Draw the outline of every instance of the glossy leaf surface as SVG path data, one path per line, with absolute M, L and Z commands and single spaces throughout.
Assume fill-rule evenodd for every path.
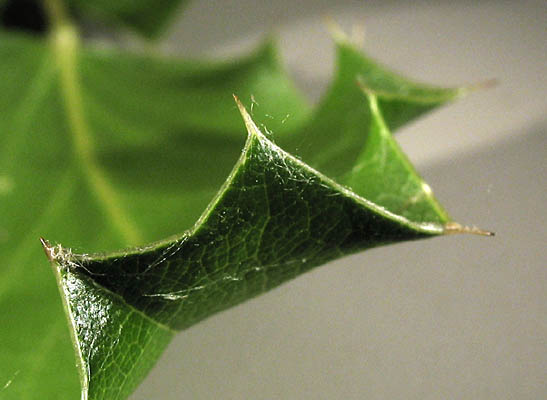
M 0 253 L 4 261 L 0 267 L 0 308 L 5 311 L 5 322 L 0 330 L 0 383 L 12 382 L 2 393 L 2 398 L 16 399 L 49 398 L 76 398 L 79 388 L 74 356 L 58 292 L 38 241 L 43 236 L 82 251 L 104 251 L 159 240 L 191 227 L 221 186 L 238 158 L 245 141 L 244 127 L 231 95 L 237 91 L 249 99 L 252 92 L 265 105 L 264 109 L 282 115 L 291 114 L 295 117 L 275 129 L 296 129 L 308 115 L 307 107 L 284 76 L 269 43 L 242 61 L 216 63 L 190 63 L 111 51 L 77 49 L 81 107 L 67 102 L 56 46 L 21 36 L 0 34 L 0 150 Z M 84 117 L 84 135 L 89 140 L 85 146 L 77 145 L 81 126 L 73 123 Z M 200 110 L 210 110 L 208 115 L 195 113 Z
M 54 279 L 45 265 L 37 240 L 40 235 L 77 253 L 107 251 L 148 243 L 179 234 L 158 244 L 102 256 L 81 256 L 56 246 L 48 247 L 70 320 L 84 391 L 90 399 L 123 399 L 132 391 L 156 360 L 174 332 L 258 294 L 327 261 L 370 247 L 442 233 L 448 218 L 392 140 L 387 126 L 398 126 L 437 105 L 457 97 L 461 91 L 432 88 L 407 81 L 372 62 L 343 40 L 338 43 L 339 71 L 329 94 L 313 114 L 287 79 L 270 43 L 245 60 L 217 64 L 184 62 L 111 50 L 93 50 L 82 47 L 73 31 L 58 31 L 49 44 L 22 36 L 0 34 L 0 149 L 1 230 L 0 252 L 2 256 L 0 302 L 8 317 L 1 339 L 5 349 L 0 355 L 0 379 L 10 383 L 1 394 L 8 399 L 75 398 L 79 391 L 73 353 Z M 274 131 L 276 144 L 262 134 L 244 112 L 248 134 L 230 94 L 241 96 L 259 125 Z M 391 168 L 380 168 L 369 152 L 376 147 L 384 149 Z

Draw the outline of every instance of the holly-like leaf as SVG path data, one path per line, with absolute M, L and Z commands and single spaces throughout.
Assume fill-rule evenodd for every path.
M 463 229 L 451 222 L 390 136 L 388 126 L 398 126 L 429 109 L 461 94 L 459 90 L 438 89 L 412 83 L 379 66 L 345 42 L 338 43 L 339 71 L 331 92 L 313 114 L 287 79 L 270 43 L 245 60 L 218 64 L 181 62 L 145 55 L 82 48 L 69 26 L 60 26 L 49 44 L 20 36 L 0 34 L 0 135 L 2 154 L 0 162 L 0 252 L 2 256 L 0 300 L 8 328 L 1 331 L 0 380 L 11 383 L 1 393 L 7 399 L 74 398 L 79 390 L 69 337 L 53 279 L 42 265 L 35 239 L 40 235 L 68 247 L 46 244 L 47 255 L 52 260 L 70 324 L 84 396 L 90 399 L 123 399 L 133 390 L 155 361 L 175 331 L 263 292 L 326 261 L 370 247 Z M 240 105 L 248 133 L 246 143 L 243 124 L 230 95 L 237 92 L 246 102 L 257 125 Z M 137 245 L 133 250 L 91 256 L 71 253 L 106 251 Z M 260 132 L 256 125 L 271 129 L 280 148 Z M 147 244 L 180 233 L 172 239 Z M 375 148 L 384 151 L 379 159 Z
M 142 378 L 163 349 L 174 331 L 186 328 L 213 314 L 253 297 L 330 260 L 368 248 L 400 241 L 417 239 L 443 233 L 444 225 L 430 223 L 420 224 L 395 215 L 356 195 L 277 147 L 263 135 L 240 104 L 249 134 L 243 153 L 223 187 L 191 231 L 176 239 L 125 253 L 116 253 L 104 256 L 77 256 L 62 248 L 45 244 L 49 258 L 54 264 L 72 327 L 83 383 L 91 399 L 123 399 L 135 385 L 125 377 Z
M 377 96 L 379 108 L 389 129 L 394 130 L 439 106 L 463 96 L 470 90 L 466 87 L 456 88 L 441 88 L 412 81 L 388 69 L 361 52 L 347 37 L 338 32 L 335 36 L 336 41 L 337 67 L 336 75 L 326 95 L 316 110 L 309 126 L 281 143 L 287 150 L 298 155 L 310 165 L 322 171 L 332 177 L 339 178 L 350 173 L 355 166 L 372 122 L 376 117 L 372 116 L 369 107 L 364 104 L 363 89 Z
M 244 129 L 231 95 L 238 91 L 249 100 L 253 93 L 262 105 L 254 111 L 257 118 L 268 119 L 263 113 L 291 114 L 292 118 L 274 128 L 279 132 L 296 129 L 307 119 L 308 108 L 285 76 L 270 42 L 245 59 L 220 63 L 184 62 L 109 50 L 91 50 L 79 48 L 71 32 L 64 32 L 50 44 L 23 36 L 0 34 L 0 254 L 3 261 L 0 266 L 0 307 L 4 316 L 0 337 L 0 388 L 11 382 L 0 394 L 2 399 L 77 398 L 80 391 L 74 355 L 55 281 L 42 261 L 44 257 L 37 240 L 42 236 L 85 251 L 113 250 L 130 245 L 144 244 L 170 236 L 191 227 L 226 179 L 245 143 Z M 78 74 L 77 87 L 73 89 L 70 71 Z

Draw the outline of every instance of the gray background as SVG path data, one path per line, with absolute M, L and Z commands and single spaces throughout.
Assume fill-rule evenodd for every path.
M 333 47 L 321 16 L 332 15 L 346 31 L 354 25 L 366 26 L 365 50 L 384 63 L 414 78 L 448 86 L 496 77 L 501 85 L 486 91 L 480 91 L 409 126 L 397 135 L 400 143 L 456 220 L 496 231 L 496 238 L 454 236 L 376 249 L 323 266 L 267 294 L 207 320 L 179 334 L 132 399 L 275 399 L 387 399 L 537 399 L 547 397 L 547 276 L 545 251 L 546 233 L 546 132 L 547 128 L 546 39 L 547 4 L 543 1 L 435 1 L 312 1 L 194 0 L 171 28 L 162 50 L 183 56 L 218 56 L 245 52 L 265 34 L 277 31 L 287 70 L 312 101 L 316 101 L 328 83 L 333 69 Z

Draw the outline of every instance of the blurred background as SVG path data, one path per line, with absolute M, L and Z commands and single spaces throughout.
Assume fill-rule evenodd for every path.
M 376 249 L 328 264 L 267 294 L 214 317 L 179 334 L 132 400 L 157 399 L 306 399 L 374 399 L 397 398 L 413 399 L 466 398 L 495 399 L 535 399 L 547 397 L 547 357 L 546 182 L 547 128 L 546 37 L 547 4 L 543 1 L 301 1 L 210 0 L 191 2 L 170 29 L 162 45 L 164 52 L 185 56 L 222 56 L 244 53 L 268 33 L 276 33 L 288 71 L 311 100 L 316 102 L 328 85 L 333 70 L 334 48 L 322 17 L 331 16 L 347 31 L 365 29 L 364 50 L 385 64 L 413 78 L 442 85 L 455 85 L 497 78 L 499 84 L 431 114 L 399 132 L 397 139 L 456 221 L 496 231 L 496 237 L 455 236 Z

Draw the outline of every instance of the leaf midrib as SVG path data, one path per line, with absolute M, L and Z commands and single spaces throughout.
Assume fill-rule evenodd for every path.
M 135 245 L 143 242 L 143 235 L 140 230 L 123 207 L 116 193 L 96 159 L 91 131 L 85 117 L 80 82 L 77 70 L 79 41 L 78 35 L 73 27 L 65 23 L 58 23 L 52 34 L 52 50 L 56 57 L 58 70 L 60 75 L 60 86 L 68 125 L 73 144 L 72 148 L 76 160 L 81 168 L 92 193 L 94 193 L 99 204 L 109 216 L 108 220 L 118 232 L 123 241 L 128 245 Z
M 383 138 L 383 146 L 388 145 L 402 163 L 403 166 L 410 176 L 416 177 L 420 180 L 422 188 L 423 188 L 419 195 L 426 197 L 428 203 L 440 217 L 443 224 L 451 221 L 451 218 L 445 210 L 433 195 L 433 191 L 425 181 L 419 177 L 418 173 L 412 164 L 394 139 L 390 140 L 390 136 L 388 127 L 384 120 L 379 108 L 378 99 L 376 95 L 372 93 L 368 93 L 367 96 L 371 112 L 376 120 L 376 122 L 379 126 L 380 133 Z

